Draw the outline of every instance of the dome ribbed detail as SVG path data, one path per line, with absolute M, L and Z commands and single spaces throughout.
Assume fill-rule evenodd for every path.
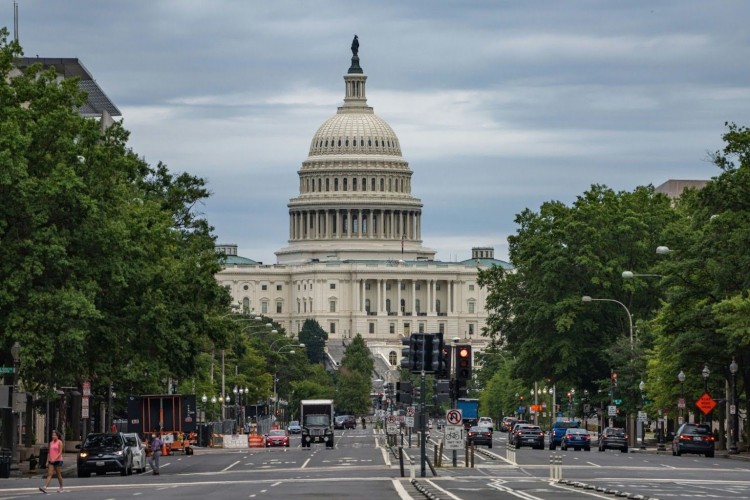
M 358 154 L 391 155 L 401 156 L 401 149 L 397 136 L 388 124 L 382 119 L 374 114 L 344 112 L 333 116 L 321 125 L 312 139 L 309 152 L 310 156 L 338 154 Z

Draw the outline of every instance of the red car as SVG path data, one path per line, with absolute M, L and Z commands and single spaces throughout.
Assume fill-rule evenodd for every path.
M 266 447 L 278 446 L 289 447 L 290 445 L 290 440 L 288 431 L 284 430 L 272 430 L 265 436 L 266 440 Z

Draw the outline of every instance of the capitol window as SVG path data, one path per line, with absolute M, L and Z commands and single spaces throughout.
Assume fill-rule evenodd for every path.
M 336 302 L 334 301 L 330 301 L 329 308 L 330 308 L 330 312 L 334 313 L 335 311 L 336 313 Z
M 330 323 L 329 327 L 330 332 L 328 333 L 335 334 L 336 332 L 336 324 L 334 323 Z
M 375 332 L 375 323 L 373 322 L 369 322 L 368 325 L 368 331 L 370 334 L 374 334 Z
M 473 314 L 475 311 L 475 305 L 474 301 L 469 301 L 468 304 L 468 313 Z

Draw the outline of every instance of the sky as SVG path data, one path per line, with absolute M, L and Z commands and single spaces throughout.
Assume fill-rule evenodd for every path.
M 594 1 L 414 0 L 345 1 L 167 0 L 19 0 L 19 40 L 26 56 L 78 58 L 121 112 L 131 148 L 153 166 L 163 161 L 173 173 L 186 172 L 205 179 L 212 195 L 198 209 L 210 222 L 219 243 L 237 243 L 240 255 L 268 264 L 276 262 L 274 252 L 286 246 L 289 232 L 287 202 L 299 194 L 298 172 L 319 126 L 342 104 L 353 35 L 358 34 L 360 63 L 367 77 L 367 103 L 394 129 L 412 171 L 412 195 L 423 201 L 422 234 L 424 245 L 437 251 L 437 259 L 447 261 L 470 259 L 472 246 L 493 246 L 496 258 L 508 260 L 507 237 L 516 233 L 515 215 L 527 209 L 537 212 L 543 203 L 557 200 L 569 205 L 596 183 L 622 192 L 675 179 L 709 179 L 720 172 L 707 155 L 721 148 L 726 121 L 750 126 L 750 29 L 750 2 L 743 0 Z M 0 0 L 0 24 L 13 33 L 13 0 Z

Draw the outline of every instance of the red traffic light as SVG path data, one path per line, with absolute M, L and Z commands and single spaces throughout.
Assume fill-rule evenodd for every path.
M 458 351 L 458 356 L 461 358 L 466 358 L 470 357 L 470 349 L 467 347 L 460 347 Z

